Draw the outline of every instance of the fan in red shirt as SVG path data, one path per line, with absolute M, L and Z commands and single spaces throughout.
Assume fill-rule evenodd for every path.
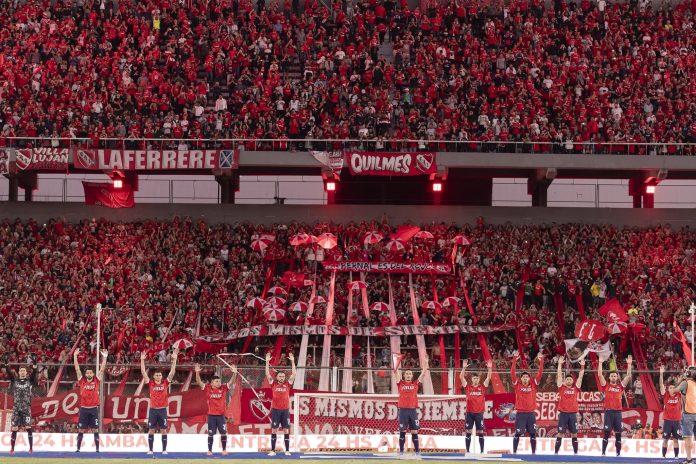
M 426 360 L 418 380 L 413 381 L 414 374 L 412 370 L 407 370 L 402 373 L 398 368 L 398 363 L 394 368 L 392 374 L 397 386 L 399 398 L 398 400 L 399 440 L 399 444 L 400 456 L 404 453 L 406 430 L 410 431 L 416 455 L 420 454 L 418 431 L 420 426 L 418 416 L 418 390 L 423 380 L 427 374 L 429 368 Z
M 141 354 L 141 371 L 143 378 L 143 382 L 148 385 L 150 396 L 150 404 L 148 422 L 148 441 L 149 449 L 148 454 L 153 455 L 154 436 L 155 432 L 161 433 L 163 454 L 167 454 L 167 419 L 169 386 L 175 375 L 178 355 L 178 348 L 175 348 L 172 354 L 172 363 L 170 371 L 166 379 L 163 379 L 163 373 L 157 369 L 153 375 L 153 379 L 150 379 L 145 368 L 145 361 L 147 354 L 144 350 Z
M 579 411 L 578 399 L 578 395 L 581 391 L 582 380 L 584 375 L 585 363 L 584 359 L 580 360 L 580 370 L 576 381 L 569 372 L 563 377 L 562 366 L 565 360 L 563 356 L 560 356 L 558 361 L 557 376 L 557 383 L 559 399 L 558 404 L 559 417 L 558 420 L 558 433 L 555 444 L 555 454 L 559 453 L 564 435 L 570 433 L 574 454 L 578 455 L 577 424 L 577 415 Z
M 222 384 L 220 376 L 212 376 L 211 382 L 207 384 L 202 381 L 200 376 L 201 366 L 197 363 L 194 368 L 196 375 L 196 383 L 204 392 L 206 396 L 208 407 L 208 450 L 207 454 L 211 457 L 215 432 L 219 431 L 221 438 L 222 455 L 227 455 L 226 447 L 227 443 L 227 434 L 225 412 L 227 395 L 236 380 L 237 374 L 237 369 L 235 365 L 231 366 L 232 374 L 231 378 L 226 384 Z
M 105 349 L 101 351 L 102 360 L 99 371 L 96 376 L 92 367 L 86 367 L 84 377 L 83 377 L 78 358 L 81 349 L 76 348 L 74 352 L 74 365 L 80 391 L 80 406 L 78 424 L 77 447 L 77 452 L 80 452 L 84 431 L 92 430 L 94 434 L 94 439 L 96 451 L 99 452 L 99 411 L 100 399 L 99 395 L 100 385 L 105 370 L 108 353 Z
M 460 376 L 461 384 L 465 391 L 467 404 L 465 421 L 466 441 L 466 452 L 470 452 L 472 429 L 475 425 L 476 430 L 479 441 L 480 453 L 484 453 L 484 438 L 485 432 L 483 418 L 483 414 L 485 410 L 485 392 L 490 382 L 493 364 L 491 360 L 487 361 L 487 375 L 483 382 L 480 381 L 480 376 L 477 372 L 471 373 L 471 383 L 469 384 L 466 379 L 466 370 L 469 365 L 469 361 L 464 359 Z
M 517 352 L 513 358 L 511 370 L 512 385 L 515 389 L 515 408 L 517 412 L 515 420 L 515 434 L 513 440 L 513 452 L 516 453 L 521 435 L 528 432 L 530 437 L 530 443 L 533 455 L 536 451 L 536 420 L 535 416 L 536 402 L 536 396 L 543 373 L 543 354 L 540 352 L 537 358 L 539 367 L 536 377 L 532 380 L 528 372 L 523 372 L 518 380 L 516 373 L 516 365 L 520 355 Z
M 627 373 L 623 380 L 619 381 L 619 374 L 613 370 L 609 375 L 609 383 L 607 383 L 602 371 L 602 360 L 598 364 L 597 376 L 599 380 L 600 388 L 603 392 L 605 396 L 604 401 L 605 412 L 604 417 L 604 435 L 602 443 L 602 455 L 605 455 L 608 442 L 610 436 L 613 430 L 615 437 L 616 456 L 620 456 L 621 450 L 622 418 L 622 397 L 625 387 L 632 381 L 632 356 L 627 356 Z
M 287 381 L 285 372 L 277 372 L 275 378 L 271 375 L 270 368 L 271 353 L 266 353 L 266 376 L 272 390 L 271 417 L 271 451 L 267 454 L 270 456 L 276 456 L 276 451 L 277 434 L 279 430 L 283 431 L 284 435 L 285 455 L 291 455 L 289 450 L 290 446 L 290 439 L 289 435 L 290 425 L 289 408 L 290 410 L 290 395 L 296 374 L 296 367 L 293 353 L 288 354 L 291 365 L 291 373 Z
M 681 435 L 682 417 L 682 394 L 677 389 L 675 382 L 671 381 L 666 389 L 664 382 L 664 377 L 665 365 L 660 365 L 660 393 L 663 398 L 663 405 L 664 409 L 663 418 L 664 422 L 663 427 L 663 440 L 662 451 L 663 457 L 666 457 L 668 441 L 672 437 L 675 458 L 679 457 L 679 440 Z

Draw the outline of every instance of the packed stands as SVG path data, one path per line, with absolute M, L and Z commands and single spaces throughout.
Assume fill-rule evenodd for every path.
M 246 149 L 325 147 L 321 144 L 288 143 L 286 139 L 342 139 L 371 140 L 371 149 L 424 149 L 425 143 L 388 142 L 402 139 L 524 142 L 519 144 L 428 144 L 429 149 L 647 153 L 646 147 L 602 146 L 602 142 L 664 142 L 658 154 L 691 154 L 692 148 L 675 143 L 696 142 L 696 89 L 691 82 L 696 70 L 694 0 L 673 3 L 588 1 L 432 2 L 427 10 L 411 9 L 406 2 L 378 1 L 291 2 L 209 1 L 51 1 L 30 0 L 0 4 L 0 127 L 3 137 L 89 138 L 94 146 L 106 138 L 126 139 L 126 145 L 139 146 L 132 138 L 215 139 L 280 139 L 276 143 L 246 142 Z M 22 145 L 27 141 L 5 139 L 4 144 Z M 157 142 L 157 147 L 173 146 L 175 142 Z

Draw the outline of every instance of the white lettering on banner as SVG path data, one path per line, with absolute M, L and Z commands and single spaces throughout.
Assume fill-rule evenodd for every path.
M 412 159 L 410 155 L 387 156 L 371 155 L 366 155 L 355 153 L 350 154 L 350 160 L 352 171 L 357 174 L 367 171 L 384 171 L 403 174 L 409 174 Z
M 217 150 L 95 150 L 98 166 L 93 166 L 88 150 L 81 150 L 75 155 L 80 157 L 82 164 L 89 168 L 131 170 L 167 170 L 190 169 L 214 169 L 216 164 Z
M 329 450 L 376 449 L 385 436 L 378 433 L 366 433 L 362 434 L 314 434 L 291 436 L 291 450 L 300 451 L 323 449 Z M 140 452 L 145 453 L 148 449 L 146 434 L 100 434 L 100 446 L 102 453 Z M 74 451 L 76 434 L 69 434 L 34 433 L 34 453 Z M 622 444 L 622 456 L 655 459 L 661 459 L 662 440 L 645 440 L 623 439 Z M 203 454 L 207 451 L 206 440 L 201 434 L 176 434 L 176 440 L 171 433 L 168 448 L 169 453 L 182 453 Z M 267 435 L 228 435 L 228 447 L 237 452 L 255 452 L 268 449 L 270 444 Z M 427 435 L 420 434 L 420 447 L 425 450 L 445 449 L 462 450 L 463 442 L 460 436 Z M 498 453 L 510 453 L 512 449 L 512 437 L 487 436 L 486 441 L 486 449 Z M 586 456 L 601 456 L 601 438 L 578 438 L 579 453 Z M 555 438 L 537 438 L 537 455 L 554 455 Z M 0 433 L 0 452 L 9 452 L 11 433 Z M 518 453 L 524 455 L 532 453 L 528 437 L 524 437 L 520 440 Z M 559 455 L 573 455 L 571 440 L 564 440 Z M 23 450 L 29 447 L 25 433 L 17 436 L 17 450 Z M 90 433 L 84 436 L 83 449 L 90 450 L 94 448 L 94 441 Z M 389 448 L 398 447 L 398 435 L 388 435 Z M 613 455 L 615 451 L 612 439 L 606 452 Z M 219 436 L 215 437 L 214 451 L 220 449 Z M 672 441 L 668 445 L 668 454 L 673 454 Z M 686 456 L 683 446 L 680 450 L 680 457 Z M 408 437 L 407 447 L 412 449 L 412 443 Z M 200 433 L 204 431 L 193 429 Z

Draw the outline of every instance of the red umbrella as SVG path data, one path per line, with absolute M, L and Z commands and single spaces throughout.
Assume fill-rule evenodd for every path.
M 383 236 L 377 232 L 370 232 L 366 234 L 365 235 L 363 241 L 364 245 L 375 244 L 379 242 L 383 239 Z
M 186 338 L 183 338 L 178 340 L 172 344 L 172 347 L 177 348 L 181 350 L 187 349 L 193 347 L 194 345 L 192 341 Z
M 269 289 L 268 292 L 269 293 L 273 295 L 287 295 L 287 291 L 283 288 L 278 286 L 274 286 Z
M 385 245 L 386 250 L 391 251 L 401 251 L 405 249 L 405 245 L 401 242 L 397 240 L 391 240 Z
M 300 233 L 295 235 L 290 239 L 290 245 L 295 246 L 303 245 L 307 244 L 310 236 L 308 234 L 304 233 Z
M 464 236 L 462 235 L 458 235 L 453 238 L 453 243 L 456 245 L 460 245 L 467 246 L 471 244 L 470 240 Z
M 295 302 L 289 306 L 289 310 L 295 312 L 306 312 L 308 309 L 308 304 L 304 302 Z
M 366 283 L 364 281 L 356 280 L 357 281 L 353 281 L 349 282 L 348 287 L 350 291 L 366 289 L 367 287 Z
M 422 308 L 425 309 L 438 311 L 441 310 L 442 305 L 440 303 L 433 301 L 427 301 L 422 304 Z
M 286 300 L 280 297 L 275 296 L 270 298 L 266 301 L 267 305 L 268 306 L 280 307 L 283 306 L 286 302 Z
M 430 232 L 428 231 L 422 230 L 418 232 L 417 232 L 414 237 L 417 238 L 430 240 L 434 239 L 434 235 Z
M 262 299 L 264 298 L 255 297 L 247 301 L 246 306 L 248 307 L 252 307 L 257 310 L 263 308 L 266 304 L 266 300 Z
M 307 240 L 307 244 L 314 244 L 318 242 L 318 237 L 313 235 L 309 235 Z
M 442 305 L 443 307 L 447 307 L 452 306 L 457 307 L 460 301 L 460 299 L 456 297 L 452 296 L 448 297 L 443 300 Z
M 269 246 L 269 242 L 266 241 L 261 239 L 258 239 L 251 242 L 251 246 L 252 250 L 262 253 L 266 252 L 265 251 Z
M 377 303 L 373 303 L 370 307 L 371 310 L 376 311 L 381 311 L 388 312 L 389 310 L 389 306 L 387 303 L 381 302 L 375 302 Z
M 264 316 L 267 321 L 276 322 L 282 320 L 285 316 L 286 312 L 284 309 L 273 306 L 267 306 L 263 311 Z
M 317 244 L 321 247 L 325 249 L 331 249 L 337 246 L 337 237 L 330 233 L 324 233 L 318 237 Z
M 618 321 L 616 322 L 612 322 L 607 324 L 607 327 L 609 334 L 617 334 L 621 333 L 626 332 L 628 328 L 628 324 L 626 322 Z
M 276 238 L 275 234 L 264 233 L 259 236 L 259 239 L 271 243 L 269 242 L 273 242 L 277 239 Z
M 321 296 L 314 296 L 310 301 L 310 303 L 315 304 L 322 304 L 327 302 L 325 298 Z

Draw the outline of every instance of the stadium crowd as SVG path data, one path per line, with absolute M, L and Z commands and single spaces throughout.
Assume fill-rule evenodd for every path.
M 256 226 L 251 224 L 217 225 L 177 218 L 172 221 L 117 223 L 100 219 L 71 224 L 53 220 L 46 224 L 4 220 L 0 225 L 0 345 L 8 362 L 24 362 L 29 352 L 37 353 L 39 364 L 65 362 L 74 344 L 81 348 L 81 363 L 96 350 L 95 305 L 103 304 L 103 340 L 110 353 L 110 363 L 138 363 L 141 351 L 147 351 L 149 362 L 168 364 L 170 343 L 183 338 L 195 341 L 197 335 L 219 336 L 224 331 L 265 323 L 261 312 L 247 304 L 275 285 L 289 290 L 284 309 L 296 301 L 310 302 L 311 286 L 287 286 L 286 271 L 302 273 L 304 279 L 316 282 L 316 296 L 328 297 L 330 274 L 321 270 L 324 260 L 415 261 L 450 262 L 453 236 L 464 234 L 471 242 L 471 247 L 459 247 L 455 257 L 457 276 L 414 276 L 414 287 L 418 303 L 455 296 L 461 304 L 436 310 L 420 309 L 421 325 L 447 325 L 458 322 L 473 323 L 459 280 L 465 281 L 477 324 L 511 324 L 516 330 L 490 334 L 489 344 L 497 367 L 506 369 L 515 349 L 527 353 L 530 360 L 540 351 L 550 359 L 563 353 L 562 338 L 573 338 L 574 323 L 579 319 L 578 294 L 588 318 L 603 319 L 596 311 L 608 298 L 617 297 L 629 313 L 632 330 L 613 337 L 618 355 L 630 354 L 633 337 L 642 343 L 648 365 L 664 364 L 677 371 L 683 364 L 682 350 L 671 326 L 675 320 L 690 338 L 688 307 L 696 298 L 696 234 L 687 228 L 677 230 L 668 225 L 643 229 L 580 225 L 511 226 L 430 224 L 423 226 L 434 238 L 412 238 L 398 251 L 387 251 L 386 242 L 395 228 L 385 223 Z M 371 311 L 370 319 L 362 315 L 359 298 L 354 297 L 354 316 L 347 311 L 349 273 L 337 274 L 334 323 L 338 325 L 384 326 L 392 324 L 386 311 Z M 391 277 L 397 325 L 413 324 L 407 276 L 395 275 Z M 299 232 L 320 234 L 328 231 L 336 233 L 338 246 L 329 250 L 307 245 L 290 246 L 290 239 Z M 389 286 L 385 274 L 366 274 L 368 302 L 389 301 Z M 479 361 L 482 355 L 475 337 L 463 337 L 463 356 Z M 388 365 L 390 355 L 379 356 L 386 339 L 374 338 L 372 366 Z M 208 355 L 189 348 L 180 354 L 180 365 L 205 360 Z M 354 344 L 354 365 L 366 365 L 368 355 L 363 344 Z M 306 315 L 301 311 L 287 311 L 284 324 L 304 324 Z M 318 302 L 309 323 L 323 324 L 326 304 Z M 265 233 L 273 237 L 263 252 L 255 251 L 253 244 Z M 386 238 L 365 246 L 365 233 L 378 231 Z M 297 351 L 299 337 L 287 337 L 283 352 Z M 431 367 L 439 367 L 439 348 L 432 348 Z M 241 351 L 244 339 L 230 344 L 230 351 Z M 331 365 L 342 365 L 342 353 L 333 354 Z M 414 349 L 410 350 L 405 366 L 418 359 Z M 405 348 L 415 344 L 412 338 L 404 337 Z M 317 365 L 318 359 L 308 359 L 308 366 Z M 451 337 L 445 349 L 453 350 Z
M 696 91 L 691 78 L 696 72 L 695 1 L 672 2 L 540 1 L 517 0 L 495 2 L 433 1 L 427 10 L 409 8 L 407 1 L 375 0 L 321 2 L 317 0 L 271 2 L 186 0 L 171 2 L 167 0 L 29 0 L 2 2 L 0 10 L 0 136 L 88 137 L 97 146 L 102 138 L 175 138 L 372 139 L 371 149 L 446 148 L 436 144 L 397 144 L 389 139 L 509 141 L 527 142 L 526 149 L 554 150 L 583 151 L 582 142 L 665 142 L 659 153 L 692 153 L 671 143 L 696 142 Z M 605 150 L 646 153 L 645 149 L 614 147 Z M 290 145 L 285 141 L 272 145 L 278 150 Z M 247 149 L 263 146 L 249 141 Z

